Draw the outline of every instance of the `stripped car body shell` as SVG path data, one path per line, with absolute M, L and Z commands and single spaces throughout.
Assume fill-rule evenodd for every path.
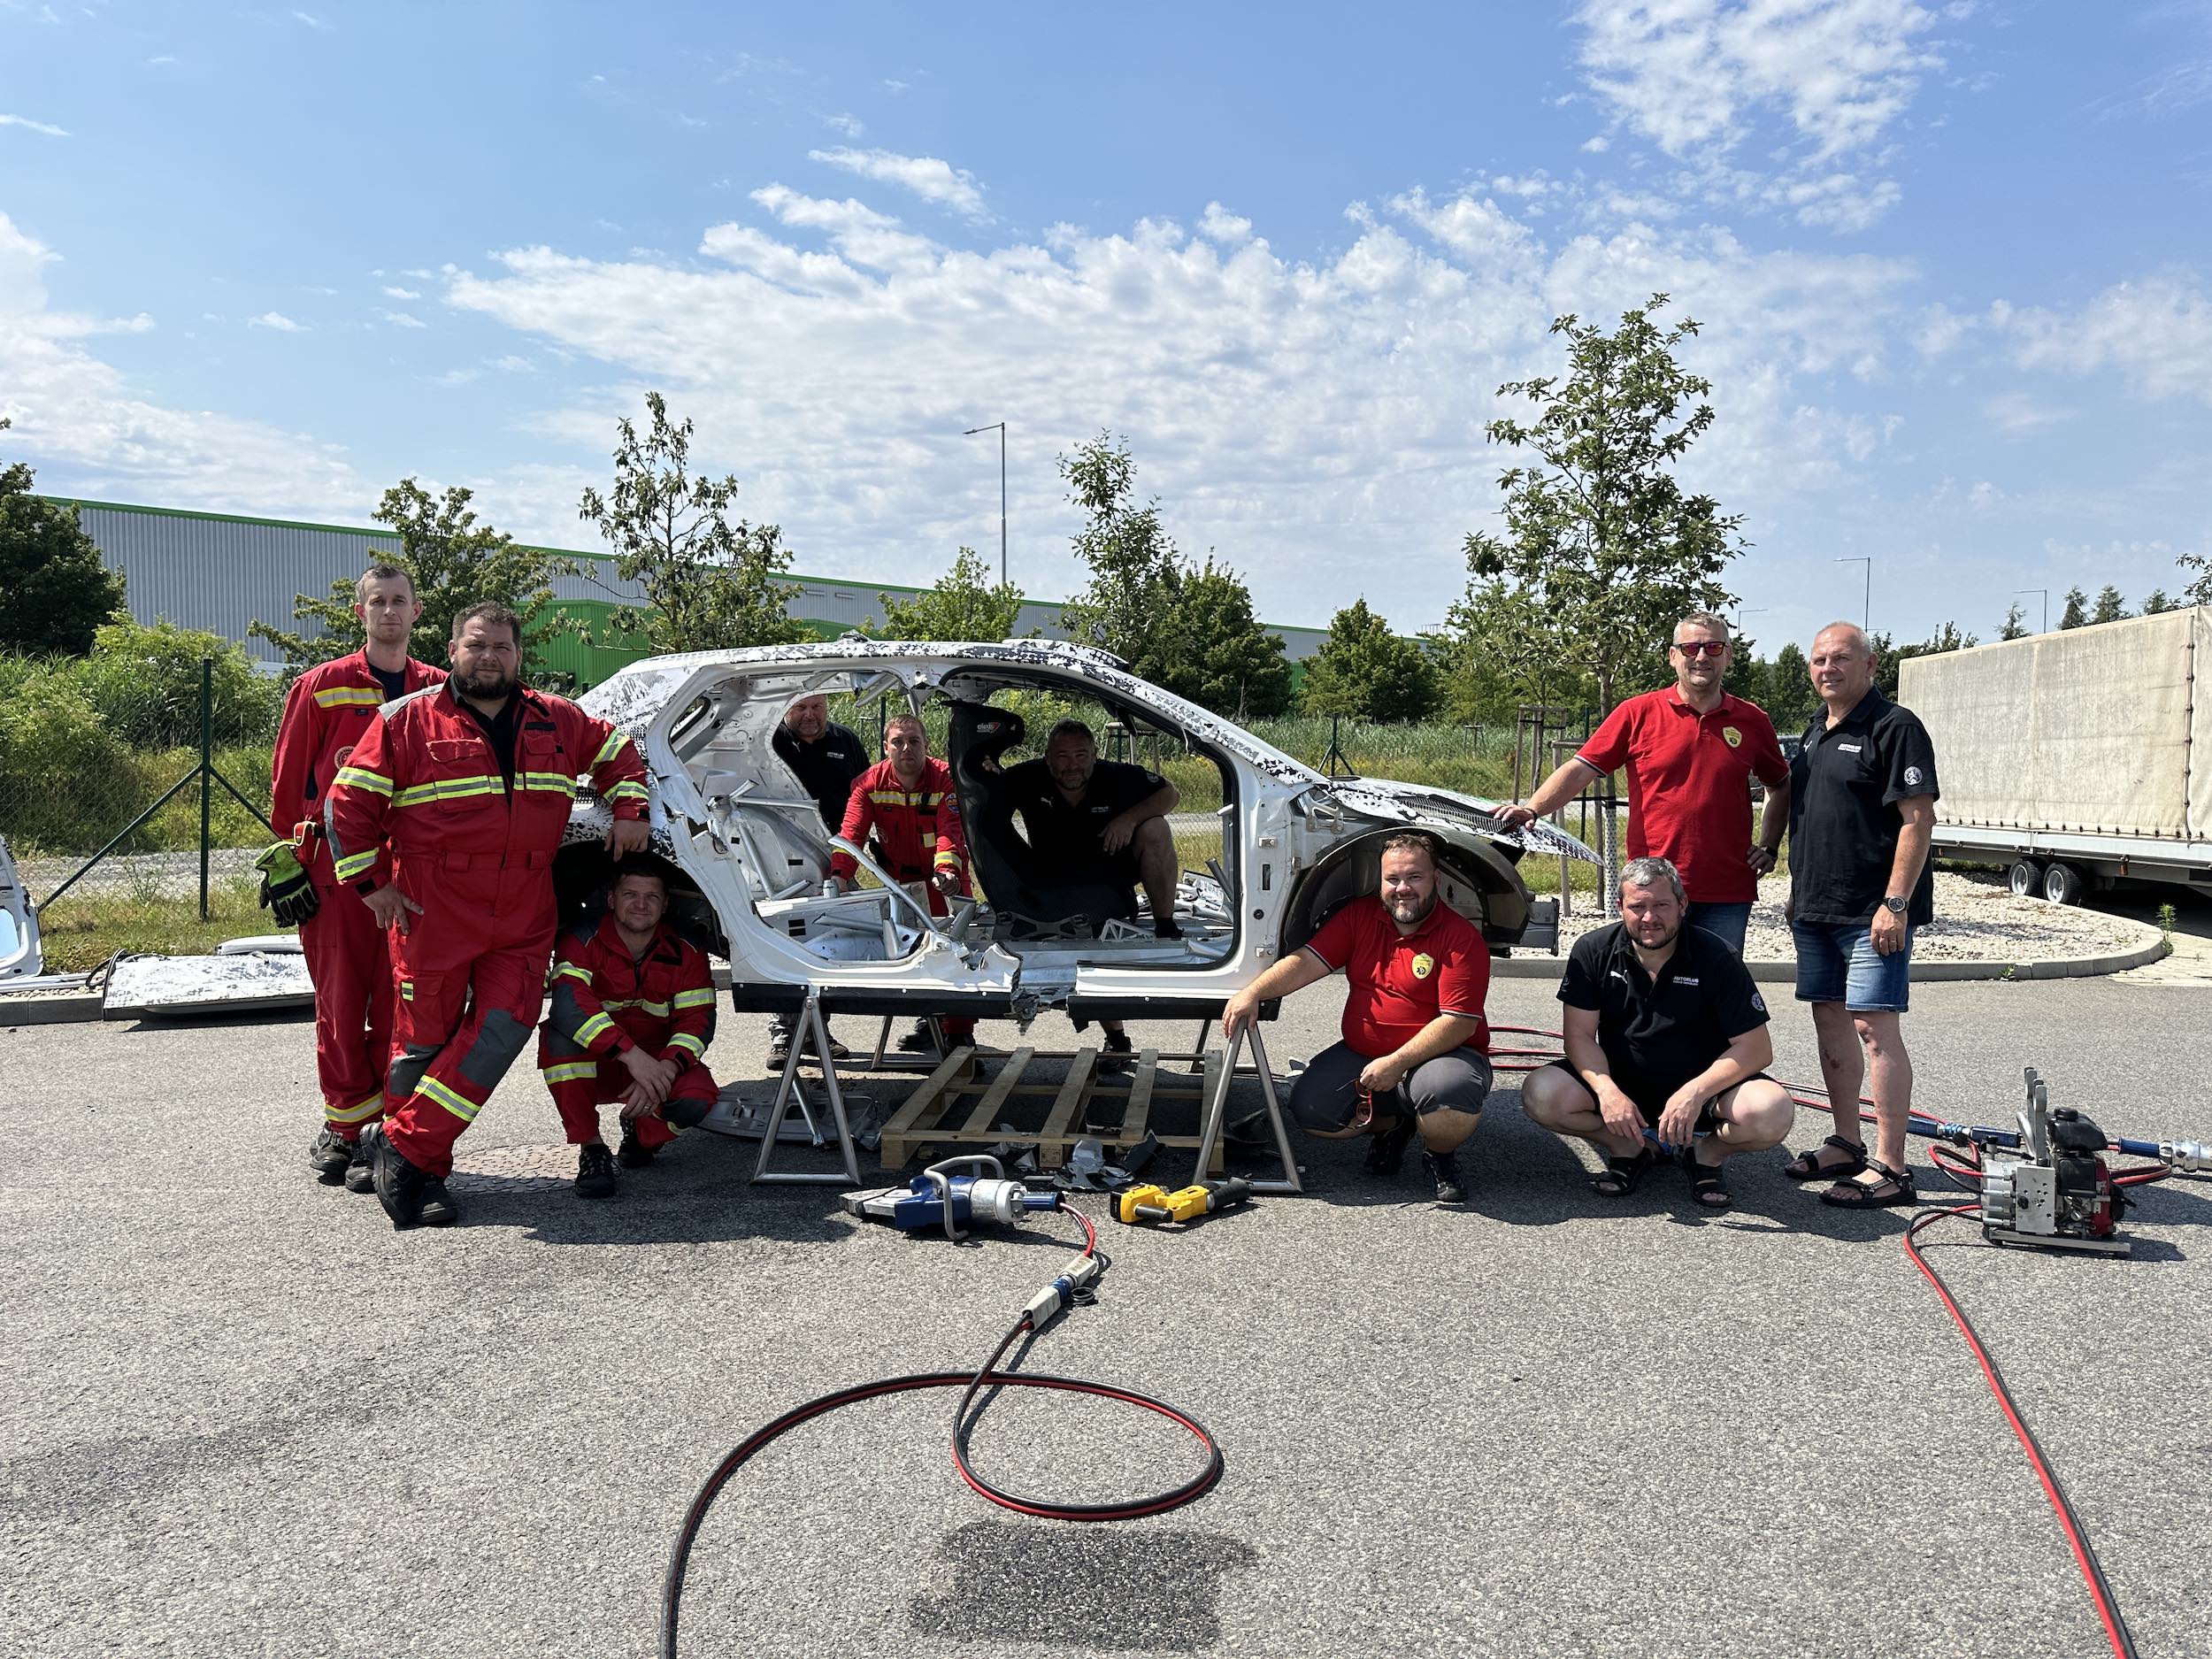
M 1489 803 L 1449 791 L 1376 780 L 1331 780 L 1222 718 L 1138 679 L 1106 653 L 1064 642 L 923 643 L 853 640 L 656 657 L 626 668 L 581 699 L 587 710 L 629 732 L 649 774 L 652 845 L 698 889 L 693 918 L 731 960 L 733 1000 L 740 1008 L 787 1009 L 815 987 L 830 1010 L 893 1012 L 920 1008 L 1025 1018 L 1048 1005 L 1096 1017 L 1208 1013 L 1308 936 L 1340 900 L 1374 889 L 1380 842 L 1390 830 L 1423 829 L 1445 846 L 1444 898 L 1478 924 L 1496 951 L 1519 942 L 1532 923 L 1532 898 L 1515 865 L 1526 850 L 1595 862 L 1582 844 L 1542 824 L 1516 832 L 1489 817 Z M 1049 693 L 1099 703 L 1176 737 L 1223 773 L 1222 856 L 1210 873 L 1185 879 L 1197 939 L 1178 945 L 1132 930 L 1107 940 L 994 938 L 988 909 L 933 922 L 919 906 L 878 889 L 831 897 L 819 891 L 831 849 L 815 804 L 772 748 L 784 710 L 801 695 L 842 691 L 911 709 L 942 697 L 974 705 L 1004 691 Z M 607 810 L 585 794 L 570 825 L 565 894 L 581 891 Z

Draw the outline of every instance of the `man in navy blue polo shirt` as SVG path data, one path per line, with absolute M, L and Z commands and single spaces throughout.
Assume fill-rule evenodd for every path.
M 1874 685 L 1875 657 L 1862 629 L 1839 621 L 1816 634 L 1809 658 L 1810 676 L 1825 708 L 1809 725 L 1793 764 L 1789 832 L 1790 918 L 1798 954 L 1796 999 L 1810 1003 L 1835 1129 L 1822 1146 L 1798 1156 L 1784 1171 L 1793 1180 L 1832 1180 L 1823 1201 L 1849 1208 L 1886 1207 L 1916 1201 L 1905 1149 L 1914 1073 L 1900 1026 L 1909 1002 L 1909 966 L 1915 930 L 1932 918 L 1932 876 L 1927 862 L 1938 787 L 1932 743 L 1918 718 L 1886 699 Z M 1877 1141 L 1871 1157 L 1867 1152 L 1859 1113 L 1863 1080 L 1873 1102 Z
M 1686 923 L 1688 905 L 1679 875 L 1666 859 L 1642 856 L 1624 865 L 1618 887 L 1622 921 L 1585 934 L 1575 945 L 1557 995 L 1563 1006 L 1564 1057 L 1527 1075 L 1521 1088 L 1524 1110 L 1531 1119 L 1555 1133 L 1589 1141 L 1607 1156 L 1607 1167 L 1592 1183 L 1601 1197 L 1626 1196 L 1663 1150 L 1679 1155 L 1699 1206 L 1717 1211 L 1732 1204 L 1720 1170 L 1726 1157 L 1780 1145 L 1791 1127 L 1795 1110 L 1787 1091 L 1763 1071 L 1773 1057 L 1766 1006 L 1741 959 L 1718 935 Z

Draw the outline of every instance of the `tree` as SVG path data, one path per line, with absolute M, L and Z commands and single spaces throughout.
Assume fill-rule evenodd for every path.
M 2094 608 L 2088 620 L 2094 624 L 2101 624 L 2126 618 L 2129 613 L 2125 609 L 2122 595 L 2116 586 L 2107 585 L 2101 589 L 2094 603 Z
M 987 565 L 973 549 L 962 545 L 950 569 L 933 586 L 910 601 L 899 601 L 887 593 L 878 594 L 886 616 L 879 635 L 889 639 L 943 641 L 997 641 L 1011 637 L 1025 598 L 1019 588 L 1010 583 L 991 584 Z
M 1157 683 L 1177 695 L 1216 712 L 1239 718 L 1266 717 L 1284 713 L 1291 704 L 1293 678 L 1281 637 L 1266 632 L 1256 618 L 1248 587 L 1232 568 L 1209 558 L 1203 567 L 1175 570 L 1164 590 L 1171 601 L 1159 619 Z
M 1955 624 L 1947 620 L 1935 634 L 1921 643 L 1893 647 L 1886 634 L 1874 636 L 1878 656 L 1877 683 L 1886 696 L 1895 697 L 1902 663 L 1911 658 L 1969 649 L 1978 642 L 1977 636 L 1959 630 Z
M 385 492 L 373 517 L 393 529 L 402 545 L 396 553 L 365 545 L 362 566 L 386 562 L 408 572 L 424 610 L 411 635 L 409 652 L 421 661 L 443 662 L 453 617 L 471 604 L 488 601 L 507 604 L 521 617 L 524 658 L 532 673 L 545 673 L 545 648 L 575 626 L 554 609 L 553 579 L 574 572 L 573 562 L 546 549 L 525 546 L 476 518 L 470 488 L 454 485 L 434 497 L 410 476 Z M 321 624 L 319 634 L 287 634 L 257 618 L 250 625 L 249 634 L 275 643 L 296 670 L 360 650 L 365 635 L 354 610 L 357 576 L 335 579 L 324 599 L 296 595 L 294 619 Z
M 2083 589 L 2078 586 L 2070 589 L 2065 596 L 2064 606 L 2058 627 L 2062 630 L 2071 630 L 2085 626 L 2088 619 L 2087 611 L 2088 599 Z
M 75 508 L 47 502 L 30 494 L 35 475 L 30 465 L 19 462 L 0 467 L 0 588 L 8 597 L 0 606 L 0 650 L 24 655 L 84 655 L 91 649 L 96 628 L 122 613 L 125 597 L 125 577 L 103 568 L 98 547 L 81 527 Z M 12 424 L 0 417 L 0 431 Z
M 2025 627 L 2024 609 L 2016 599 L 2009 606 L 2000 632 L 2000 640 L 2009 641 L 2025 637 L 2030 631 Z
M 2212 603 L 2212 557 L 2201 553 L 2185 553 L 2177 557 L 2177 564 L 2181 569 L 2197 572 L 2195 577 L 2183 591 L 2183 599 L 2190 605 Z
M 588 486 L 580 500 L 579 517 L 595 526 L 616 552 L 618 575 L 643 588 L 645 607 L 619 606 L 608 619 L 611 633 L 643 640 L 657 654 L 787 643 L 808 638 L 808 630 L 787 612 L 796 587 L 776 580 L 791 564 L 777 525 L 752 526 L 729 516 L 740 488 L 733 474 L 714 480 L 687 473 L 693 422 L 671 423 L 660 392 L 645 396 L 652 428 L 642 440 L 627 417 L 619 420 L 612 495 L 606 498 Z
M 2160 614 L 2180 608 L 2177 602 L 2168 596 L 2162 588 L 2154 588 L 2147 597 L 2143 603 L 2141 614 L 2147 616 Z
M 1740 515 L 1723 516 L 1710 496 L 1685 495 L 1672 472 L 1713 419 L 1709 381 L 1681 368 L 1672 349 L 1699 330 L 1689 318 L 1663 332 L 1651 319 L 1670 302 L 1663 292 L 1624 314 L 1612 334 L 1564 314 L 1549 329 L 1567 341 L 1570 374 L 1505 384 L 1497 396 L 1527 399 L 1538 411 L 1532 424 L 1502 417 L 1486 427 L 1490 441 L 1532 451 L 1541 465 L 1515 465 L 1500 476 L 1506 534 L 1470 533 L 1463 546 L 1474 582 L 1501 581 L 1524 594 L 1541 641 L 1562 663 L 1586 670 L 1595 682 L 1601 709 L 1610 710 L 1624 682 L 1658 680 L 1672 627 L 1686 611 L 1719 609 L 1731 599 L 1719 577 L 1743 546 Z M 1617 826 L 1609 815 L 1603 825 L 1607 911 L 1614 905 L 1612 872 L 1617 865 Z
M 1421 644 L 1392 634 L 1384 618 L 1371 611 L 1363 598 L 1333 616 L 1327 639 L 1307 667 L 1301 703 L 1306 712 L 1375 721 L 1417 721 L 1433 715 L 1440 699 L 1437 676 Z
M 1542 608 L 1525 588 L 1494 580 L 1471 583 L 1466 594 L 1448 610 L 1443 632 L 1432 641 L 1439 658 L 1446 707 L 1455 718 L 1470 722 L 1510 724 L 1520 704 L 1530 702 L 1586 707 L 1596 695 L 1588 676 L 1578 665 L 1561 663 Z
M 1138 508 L 1131 503 L 1134 482 L 1134 460 L 1125 442 L 1102 431 L 1097 438 L 1057 459 L 1058 469 L 1070 486 L 1069 496 L 1088 517 L 1074 540 L 1075 551 L 1092 572 L 1087 588 L 1064 609 L 1063 622 L 1073 640 L 1102 648 L 1123 658 L 1141 678 L 1156 679 L 1163 665 L 1157 651 L 1156 621 L 1171 606 L 1181 566 L 1173 542 L 1160 524 L 1156 498 Z
M 1768 700 L 1763 704 L 1778 731 L 1786 732 L 1801 728 L 1809 722 L 1821 703 L 1811 684 L 1809 662 L 1803 651 L 1794 641 L 1786 642 L 1779 649 L 1764 680 Z

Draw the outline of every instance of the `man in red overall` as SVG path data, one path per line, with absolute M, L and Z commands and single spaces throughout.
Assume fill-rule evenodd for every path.
M 680 1130 L 697 1125 L 716 1102 L 717 1087 L 702 1058 L 715 1030 L 715 994 L 707 956 L 665 926 L 666 878 L 659 860 L 640 855 L 617 866 L 604 917 L 564 935 L 555 951 L 549 1015 L 541 1029 L 539 1064 L 571 1143 L 580 1147 L 575 1187 L 580 1198 L 605 1199 L 616 1191 L 615 1163 L 601 1136 L 599 1106 L 619 1102 L 622 1130 L 618 1158 L 623 1168 L 643 1168 Z
M 322 1182 L 365 1192 L 373 1186 L 359 1139 L 364 1125 L 383 1115 L 385 1075 L 391 1050 L 393 983 L 386 936 L 367 910 L 340 887 L 323 833 L 323 808 L 335 776 L 383 703 L 442 681 L 446 673 L 408 655 L 411 632 L 422 610 L 407 572 L 379 564 L 357 579 L 354 611 L 366 633 L 364 649 L 303 671 L 288 691 L 273 753 L 272 816 L 280 832 L 289 833 L 319 902 L 297 930 L 315 996 L 316 1061 L 325 1124 L 310 1149 L 309 1163 Z
M 855 781 L 839 833 L 843 839 L 862 846 L 873 835 L 872 855 L 894 879 L 903 885 L 926 881 L 926 895 L 932 916 L 946 916 L 948 895 L 969 894 L 967 849 L 952 773 L 946 764 L 929 756 L 926 729 L 918 717 L 907 713 L 891 716 L 885 726 L 886 759 L 872 766 Z M 834 852 L 828 868 L 841 890 L 850 888 L 859 867 L 850 854 Z M 972 1041 L 976 1023 L 973 1018 L 948 1018 L 941 1021 L 948 1041 L 956 1046 Z M 899 1042 L 902 1050 L 925 1051 L 934 1046 L 926 1020 Z
M 519 685 L 519 618 L 502 604 L 469 606 L 455 618 L 449 681 L 383 708 L 339 774 L 326 816 L 337 879 L 356 887 L 380 928 L 396 929 L 396 1051 L 386 1079 L 387 1118 L 365 1134 L 377 1194 L 397 1229 L 421 1225 L 428 1198 L 434 1222 L 457 1219 L 442 1186 L 451 1168 L 453 1146 L 522 1048 L 539 1014 L 557 922 L 551 864 L 568 821 L 578 775 L 587 772 L 612 813 L 607 844 L 618 857 L 644 846 L 648 799 L 641 761 L 626 734 L 565 700 Z

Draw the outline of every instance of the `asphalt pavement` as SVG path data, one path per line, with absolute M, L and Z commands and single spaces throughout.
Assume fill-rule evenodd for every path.
M 1589 1192 L 1591 1158 L 1528 1124 L 1506 1079 L 1472 1147 L 1464 1209 L 1361 1174 L 1358 1148 L 1301 1141 L 1314 1188 L 1173 1234 L 1102 1225 L 1112 1260 L 1097 1300 L 1048 1330 L 1025 1364 L 1159 1394 L 1218 1435 L 1228 1473 L 1198 1504 L 1149 1521 L 1089 1527 L 1023 1519 L 970 1494 L 949 1463 L 946 1393 L 879 1400 L 807 1425 L 738 1475 L 705 1525 L 685 1604 L 686 1655 L 960 1654 L 1928 1655 L 2078 1659 L 2104 1651 L 2095 1618 L 2041 1492 L 1954 1328 L 1898 1247 L 1904 1217 L 1826 1210 L 1778 1175 L 1778 1154 L 1731 1168 L 1736 1210 L 1701 1216 L 1672 1171 L 1618 1202 Z M 518 1068 L 462 1142 L 461 1228 L 395 1234 L 373 1202 L 313 1183 L 311 1026 L 276 1019 L 221 1025 L 64 1025 L 0 1033 L 0 1214 L 11 1306 L 0 1360 L 0 1454 L 7 1467 L 0 1654 L 31 1655 L 648 1655 L 665 1548 L 699 1479 L 752 1426 L 821 1392 L 879 1376 L 978 1363 L 1069 1249 L 1049 1225 L 963 1248 L 861 1226 L 825 1190 L 749 1187 L 750 1144 L 692 1135 L 601 1206 L 577 1201 L 541 1085 Z M 2145 1655 L 2212 1655 L 2212 1432 L 2206 1421 L 2212 1179 L 2145 1188 L 2126 1261 L 1994 1249 L 1966 1222 L 1939 1223 L 1930 1251 L 1996 1355 L 2087 1528 Z M 2201 1064 L 2212 989 L 2066 980 L 1916 987 L 1907 1028 L 1931 1110 L 2008 1122 L 2026 1063 L 2115 1133 L 2212 1140 Z M 1171 1484 L 1194 1466 L 1182 1432 L 1110 1402 L 1012 1391 L 975 1437 L 983 1472 L 1017 1489 L 1098 1502 Z M 1331 1040 L 1338 999 L 1326 986 L 1302 995 L 1270 1036 L 1279 1059 Z M 762 1023 L 727 1016 L 710 1059 L 723 1078 L 757 1076 Z M 1493 992 L 1494 1019 L 1553 1025 L 1549 986 L 1509 980 Z M 1778 1002 L 1781 1073 L 1815 1075 L 1807 1021 Z M 1137 1029 L 1141 1041 L 1187 1042 L 1181 1025 Z

